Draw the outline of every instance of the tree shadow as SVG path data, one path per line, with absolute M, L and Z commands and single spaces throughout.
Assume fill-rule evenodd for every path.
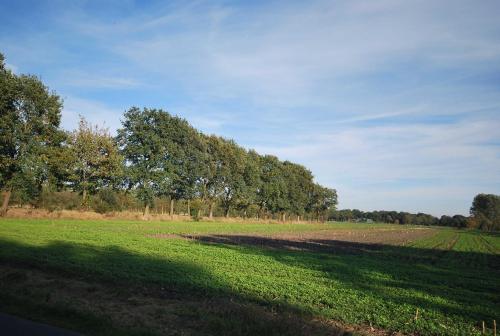
M 59 276 L 52 279 L 77 277 L 81 280 L 103 284 L 108 290 L 118 292 L 108 297 L 114 297 L 118 295 L 149 297 L 162 300 L 176 300 L 177 308 L 182 307 L 181 312 L 175 311 L 174 323 L 167 328 L 182 334 L 251 335 L 295 335 L 299 334 L 336 335 L 350 335 L 349 331 L 337 325 L 314 320 L 297 307 L 281 305 L 278 310 L 264 302 L 258 302 L 231 289 L 229 285 L 213 276 L 207 269 L 191 263 L 133 253 L 117 246 L 100 246 L 54 241 L 47 245 L 41 246 L 26 245 L 0 238 L 0 265 L 13 265 L 20 268 L 50 272 Z M 90 323 L 79 323 L 78 316 L 72 318 L 61 326 L 84 332 L 106 335 L 114 333 L 109 331 L 116 327 L 116 322 L 100 321 L 102 327 L 98 328 Z M 15 287 L 17 282 L 26 280 L 18 275 L 0 276 L 0 296 L 9 291 L 9 286 Z M 25 295 L 18 300 L 34 299 L 28 305 L 37 305 L 43 310 L 50 310 L 55 308 L 36 301 L 40 298 L 29 298 Z M 17 312 L 23 316 L 23 311 L 32 310 L 31 316 L 43 316 L 39 312 L 33 313 L 32 308 L 18 307 Z M 116 334 L 136 334 L 129 330 L 119 329 Z M 127 300 L 118 299 L 116 304 L 129 304 Z M 57 313 L 69 315 L 66 310 L 58 308 Z M 142 301 L 138 298 L 133 306 L 140 306 Z M 15 293 L 30 293 L 28 290 Z M 59 293 L 46 293 L 53 296 Z M 15 304 L 22 305 L 18 302 L 14 298 Z M 161 302 L 157 308 L 162 308 Z M 92 321 L 99 317 L 94 316 Z M 56 323 L 61 320 L 52 320 Z
M 458 260 L 458 265 L 465 266 L 472 268 L 500 270 L 500 255 L 477 252 L 468 252 L 436 249 L 418 248 L 406 246 L 391 245 L 376 243 L 353 242 L 349 241 L 330 239 L 311 239 L 297 240 L 273 238 L 259 236 L 241 235 L 232 235 L 220 234 L 218 235 L 181 235 L 185 238 L 212 244 L 243 245 L 249 247 L 255 247 L 267 250 L 278 250 L 315 253 L 322 253 L 332 255 L 352 255 L 369 256 L 375 258 L 386 258 L 398 260 L 405 260 L 409 262 L 425 265 L 439 265 L 446 268 L 451 265 L 456 266 L 453 262 Z
M 203 244 L 214 244 L 225 248 L 236 249 L 241 253 L 268 256 L 283 264 L 321 272 L 324 277 L 341 282 L 344 287 L 359 293 L 359 298 L 376 298 L 370 302 L 383 302 L 387 304 L 406 308 L 408 321 L 412 321 L 417 309 L 427 312 L 429 326 L 420 327 L 430 333 L 436 333 L 436 328 L 441 328 L 434 317 L 451 320 L 453 324 L 471 328 L 480 321 L 486 320 L 490 321 L 498 317 L 500 309 L 500 288 L 498 280 L 500 276 L 500 255 L 484 253 L 443 250 L 321 239 L 297 240 L 235 235 L 186 236 Z M 396 330 L 414 331 L 413 326 L 403 326 L 402 320 L 395 317 L 402 312 L 394 311 L 394 323 L 389 322 L 385 325 L 393 325 Z

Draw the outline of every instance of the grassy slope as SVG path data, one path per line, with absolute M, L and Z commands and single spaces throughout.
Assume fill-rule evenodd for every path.
M 253 246 L 216 245 L 180 239 L 152 239 L 145 235 L 160 233 L 246 233 L 295 232 L 320 229 L 339 230 L 391 228 L 395 226 L 375 224 L 322 224 L 304 225 L 201 223 L 149 223 L 124 221 L 12 220 L 0 220 L 0 259 L 32 262 L 81 274 L 89 274 L 100 279 L 127 281 L 132 283 L 159 284 L 181 291 L 217 296 L 231 296 L 243 302 L 256 302 L 356 324 L 370 324 L 390 331 L 413 332 L 428 334 L 478 334 L 478 321 L 496 319 L 500 310 L 498 293 L 500 237 L 472 232 L 442 229 L 435 236 L 415 242 L 405 247 L 387 246 L 382 249 L 356 254 L 341 252 L 330 254 L 283 250 L 274 250 Z M 418 320 L 414 321 L 416 309 L 420 310 Z

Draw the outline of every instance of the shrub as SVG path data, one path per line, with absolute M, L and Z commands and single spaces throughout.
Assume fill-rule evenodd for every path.
M 58 210 L 70 210 L 79 209 L 81 202 L 81 198 L 78 193 L 70 191 L 53 191 L 47 188 L 43 188 L 41 193 L 36 204 L 39 207 L 46 209 L 51 212 Z
M 190 214 L 193 220 L 195 221 L 199 221 L 201 218 L 200 213 L 204 206 L 204 203 L 199 199 L 195 199 L 190 202 Z
M 98 193 L 92 200 L 92 209 L 98 213 L 104 214 L 105 213 L 115 211 L 120 211 L 122 210 L 119 199 L 115 191 L 108 189 L 101 189 Z

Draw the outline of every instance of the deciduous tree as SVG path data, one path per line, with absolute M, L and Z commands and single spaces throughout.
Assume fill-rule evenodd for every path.
M 500 196 L 491 194 L 477 194 L 474 199 L 470 211 L 473 221 L 477 225 L 479 229 L 491 231 L 494 230 L 500 230 Z
M 123 170 L 123 158 L 120 154 L 115 141 L 107 129 L 100 128 L 89 123 L 82 117 L 80 120 L 78 129 L 69 134 L 68 138 L 69 152 L 71 154 L 72 162 L 69 179 L 74 190 L 81 192 L 82 196 L 82 205 L 88 206 L 88 194 L 95 194 L 98 190 L 106 187 L 110 187 L 117 184 L 122 176 Z
M 59 127 L 61 115 L 62 102 L 59 96 L 49 90 L 37 77 L 29 75 L 15 75 L 5 67 L 3 55 L 0 54 L 0 189 L 4 190 L 3 204 L 0 210 L 0 215 L 6 215 L 11 194 L 13 190 L 27 188 L 32 195 L 40 191 L 43 183 L 48 179 L 51 148 L 59 146 L 62 138 Z

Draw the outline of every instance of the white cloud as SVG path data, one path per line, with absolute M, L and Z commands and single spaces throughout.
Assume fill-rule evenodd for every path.
M 326 81 L 334 87 L 341 84 L 344 76 L 390 67 L 392 61 L 419 59 L 431 66 L 457 66 L 494 60 L 500 56 L 498 36 L 486 34 L 497 26 L 492 20 L 494 15 L 481 7 L 462 2 L 432 4 L 428 2 L 412 1 L 401 3 L 385 2 L 375 5 L 369 2 L 320 2 L 270 7 L 267 12 L 247 13 L 238 8 L 217 6 L 193 5 L 176 8 L 166 14 L 144 16 L 115 24 L 92 24 L 92 33 L 98 38 L 115 39 L 108 47 L 145 69 L 174 76 L 176 80 L 188 85 L 196 95 L 201 87 L 205 94 L 226 97 L 245 95 L 261 102 L 287 106 L 310 104 L 311 100 L 328 101 L 328 94 L 317 94 Z M 467 8 L 466 12 L 454 8 Z
M 68 71 L 64 74 L 64 78 L 60 79 L 58 82 L 64 85 L 97 89 L 128 89 L 137 87 L 142 84 L 138 81 L 131 78 L 116 76 L 109 75 L 109 76 L 90 73 L 86 73 L 79 71 Z
M 112 108 L 98 101 L 90 100 L 72 96 L 64 97 L 64 107 L 62 113 L 62 127 L 68 130 L 71 130 L 77 128 L 80 115 L 88 121 L 101 127 L 108 128 L 112 133 L 121 126 L 119 117 L 124 112 L 117 109 Z
M 395 111 L 390 111 L 382 113 L 376 114 L 372 113 L 360 115 L 356 115 L 352 117 L 346 119 L 342 119 L 335 122 L 340 124 L 345 123 L 350 123 L 364 121 L 371 121 L 375 120 L 391 118 L 392 117 L 396 117 L 408 115 L 417 115 L 424 110 L 423 106 L 417 106 L 409 108 Z
M 310 134 L 309 139 L 299 144 L 287 146 L 261 146 L 256 149 L 262 152 L 278 154 L 280 157 L 305 164 L 315 173 L 319 182 L 339 188 L 341 207 L 400 209 L 415 211 L 426 211 L 439 215 L 444 211 L 466 213 L 474 195 L 480 192 L 498 192 L 500 188 L 500 160 L 498 144 L 484 147 L 484 143 L 499 141 L 496 132 L 500 127 L 500 120 L 464 121 L 445 125 L 406 125 L 363 127 L 344 127 L 328 133 Z M 452 208 L 446 203 L 455 200 L 455 204 Z

